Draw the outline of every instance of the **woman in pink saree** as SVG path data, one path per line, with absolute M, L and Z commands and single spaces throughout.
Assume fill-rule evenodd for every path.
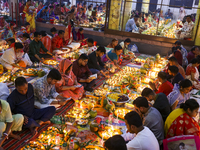
M 71 97 L 73 100 L 77 100 L 81 98 L 83 95 L 84 91 L 84 87 L 80 84 L 77 81 L 76 77 L 73 72 L 72 69 L 72 62 L 70 60 L 66 59 L 65 59 L 61 61 L 59 65 L 59 70 L 62 76 L 62 78 L 58 83 L 57 81 L 56 88 L 57 92 L 59 92 L 62 96 L 67 98 Z

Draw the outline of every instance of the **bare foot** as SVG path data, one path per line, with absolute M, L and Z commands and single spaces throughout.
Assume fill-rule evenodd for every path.
M 22 138 L 20 136 L 12 133 L 11 134 L 10 132 L 9 137 L 13 138 L 17 140 L 20 140 Z
M 43 122 L 43 124 L 51 124 L 51 121 L 45 121 L 47 122 Z
M 31 133 L 33 136 L 37 134 L 38 132 L 37 131 L 38 127 L 34 128 L 30 128 Z M 37 129 L 36 130 L 36 128 L 37 128 Z

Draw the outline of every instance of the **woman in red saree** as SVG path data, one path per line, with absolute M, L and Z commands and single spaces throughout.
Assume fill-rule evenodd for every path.
M 180 108 L 176 109 L 170 113 L 170 114 L 167 118 L 165 124 L 165 128 L 164 126 L 166 138 L 168 138 L 176 136 L 187 135 L 191 135 L 200 136 L 200 128 L 198 124 L 193 118 L 197 116 L 199 107 L 199 105 L 197 101 L 193 99 L 189 99 L 184 103 L 181 104 Z
M 84 91 L 84 87 L 80 84 L 77 81 L 76 77 L 73 72 L 72 69 L 72 62 L 70 60 L 66 59 L 65 59 L 61 61 L 59 65 L 59 70 L 62 76 L 62 78 L 58 83 L 57 81 L 56 88 L 57 92 L 59 92 L 63 97 L 70 98 L 70 97 L 74 100 L 76 100 L 80 99 L 83 95 Z

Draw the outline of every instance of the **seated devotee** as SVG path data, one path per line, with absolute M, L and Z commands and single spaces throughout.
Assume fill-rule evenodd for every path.
M 49 20 L 49 15 L 48 8 L 49 7 L 45 6 L 37 13 L 37 21 L 41 22 Z
M 179 38 L 181 39 L 188 38 L 192 38 L 193 31 L 194 25 L 194 23 L 192 21 L 192 16 L 190 15 L 189 14 L 186 18 L 186 22 L 184 23 L 182 28 L 178 31 L 176 35 L 178 39 Z
M 119 45 L 118 44 L 115 48 L 110 51 L 105 55 L 104 54 L 103 62 L 108 62 L 108 61 L 114 65 L 117 69 L 121 70 L 120 65 L 119 67 L 118 62 L 120 54 L 122 54 L 122 47 Z
M 50 31 L 53 36 L 50 38 L 57 36 L 58 34 L 57 33 L 57 29 L 54 27 L 50 29 Z
M 183 68 L 178 62 L 176 58 L 176 57 L 173 56 L 168 59 L 169 63 L 170 66 L 174 66 L 178 67 L 179 71 L 179 72 L 183 77 L 184 79 L 185 77 L 185 72 Z
M 169 66 L 168 68 L 168 72 L 171 77 L 172 77 L 171 82 L 174 87 L 175 82 L 176 83 L 180 83 L 179 82 L 185 79 L 183 77 L 179 72 L 178 67 L 174 66 Z
M 94 21 L 92 17 L 92 7 L 90 6 L 88 6 L 88 8 L 86 12 L 86 17 L 90 20 L 88 21 L 93 22 Z
M 88 38 L 87 41 L 87 47 L 85 47 L 82 49 L 83 53 L 86 53 L 88 55 L 97 50 L 97 48 L 94 44 L 94 40 L 92 38 Z
M 96 51 L 95 51 L 88 55 L 88 66 L 90 70 L 92 73 L 93 74 L 100 73 L 107 78 L 109 78 L 109 75 L 108 77 L 103 69 L 105 68 L 105 64 L 102 62 L 101 58 L 106 52 L 105 47 L 101 46 L 99 46 Z
M 115 135 L 111 137 L 104 142 L 104 147 L 108 150 L 127 150 L 126 143 L 124 139 L 121 135 Z
M 68 7 L 67 9 L 64 3 L 62 4 L 61 5 L 61 13 L 62 15 L 66 15 L 69 10 Z
M 79 11 L 78 13 L 77 11 L 76 18 L 76 19 L 78 23 L 78 25 L 83 23 L 86 22 L 87 22 L 85 13 L 84 12 L 84 8 L 80 8 Z
M 8 95 L 9 97 L 10 92 L 8 87 L 6 83 L 0 83 L 0 99 L 3 100 L 7 100 Z
M 140 116 L 137 112 L 133 111 L 132 111 L 128 113 L 124 117 L 126 125 L 128 134 L 127 132 L 123 135 L 121 136 L 127 141 L 128 141 L 126 137 L 129 133 L 134 134 L 136 134 L 136 136 L 129 141 L 126 145 L 127 146 L 127 150 L 159 150 L 159 145 L 157 140 L 155 136 L 152 132 L 147 126 L 143 126 L 143 124 Z
M 62 78 L 61 80 L 56 83 L 56 88 L 57 92 L 64 97 L 69 98 L 71 97 L 73 100 L 77 100 L 81 98 L 83 95 L 84 91 L 84 87 L 80 84 L 77 81 L 76 77 L 73 72 L 72 69 L 72 62 L 70 60 L 66 59 L 65 59 L 61 61 L 59 65 L 59 70 L 61 74 Z
M 24 26 L 22 26 L 20 31 L 23 33 L 27 33 L 30 34 L 31 33 L 30 28 L 30 23 L 26 22 Z
M 164 139 L 164 123 L 162 117 L 160 113 L 156 108 L 152 107 L 150 107 L 148 102 L 146 98 L 144 97 L 137 97 L 133 102 L 133 104 L 136 109 L 143 117 L 143 125 L 147 127 L 153 132 L 159 143 L 160 144 L 161 144 L 163 139 Z
M 73 38 L 72 27 L 69 25 L 68 25 L 65 30 L 64 36 L 64 40 L 65 46 L 66 47 L 72 50 L 75 50 L 79 48 L 81 44 L 78 42 L 73 42 Z
M 40 1 L 37 9 L 37 13 L 43 8 L 43 4 L 42 1 Z
M 141 94 L 141 96 L 145 97 L 149 102 L 154 101 L 153 107 L 157 109 L 160 113 L 162 117 L 164 122 L 165 122 L 166 118 L 167 118 L 171 111 L 170 105 L 166 95 L 164 93 L 160 93 L 156 94 L 155 93 L 152 89 L 148 88 L 144 88 Z
M 198 67 L 200 63 L 198 59 L 196 58 L 195 57 L 187 67 L 186 70 L 186 78 L 190 80 L 195 88 L 199 90 L 200 90 L 199 74 L 199 72 L 197 68 Z
M 9 45 L 9 49 L 10 48 L 14 47 L 15 43 L 15 39 L 14 38 L 10 38 L 7 43 Z
M 168 96 L 168 98 L 171 108 L 172 112 L 175 109 L 180 107 L 180 105 L 190 98 L 190 92 L 192 88 L 192 84 L 190 80 L 186 79 L 184 80 L 182 80 L 179 84 L 175 84 L 173 90 Z
M 6 40 L 10 38 L 14 38 L 15 34 L 14 27 L 15 26 L 14 23 L 10 23 L 10 25 L 4 27 L 3 32 L 1 34 L 1 39 L 2 39 Z
M 132 39 L 128 38 L 126 39 L 119 44 L 122 48 L 123 50 L 123 51 L 127 51 L 128 49 L 129 44 L 130 46 L 131 40 Z M 125 53 L 126 52 L 124 52 L 124 53 Z
M 61 15 L 60 3 L 59 5 L 58 3 L 55 7 L 54 11 L 55 15 Z
M 83 28 L 79 28 L 78 32 L 77 33 L 77 41 L 81 43 L 81 46 L 83 46 L 87 44 L 86 40 L 88 39 L 86 38 L 84 38 L 84 36 L 83 32 L 84 32 Z
M 199 108 L 199 105 L 197 101 L 193 99 L 189 99 L 184 103 L 181 104 L 180 108 L 176 109 L 170 113 L 170 114 L 166 120 L 165 125 L 165 132 L 166 138 L 175 137 L 173 136 L 191 135 L 200 136 L 200 129 L 199 124 L 192 118 L 195 118 L 197 116 Z
M 0 147 L 1 147 L 4 141 L 10 137 L 16 139 L 16 140 L 20 140 L 22 138 L 18 135 L 13 133 L 13 131 L 20 131 L 22 130 L 23 122 L 24 124 L 24 119 L 23 115 L 19 114 L 12 115 L 12 113 L 10 109 L 9 103 L 5 100 L 0 100 L 0 108 L 1 112 L 0 117 L 0 138 L 1 136 L 0 143 Z
M 178 63 L 182 66 L 183 59 L 181 51 L 181 47 L 179 46 L 175 47 L 174 46 L 172 52 L 173 50 L 173 55 L 177 60 Z
M 4 16 L 1 16 L 0 19 L 0 29 L 2 30 L 4 27 L 9 25 L 6 21 Z
M 188 54 L 187 50 L 185 49 L 180 41 L 176 41 L 175 43 L 175 47 L 180 46 L 181 48 L 181 52 L 183 60 L 182 62 L 182 66 L 186 67 L 188 64 L 187 56 Z
M 156 92 L 156 94 L 160 93 L 164 93 L 167 97 L 168 95 L 172 90 L 173 89 L 173 85 L 168 81 L 167 80 L 167 74 L 165 72 L 161 71 L 158 73 L 157 79 L 158 77 L 158 80 L 161 84 L 158 89 L 156 88 L 155 83 L 150 82 L 149 84 L 152 89 Z
M 44 58 L 48 58 L 52 57 L 54 58 L 53 54 L 48 51 L 45 47 L 41 41 L 41 34 L 39 32 L 35 32 L 34 35 L 34 40 L 32 41 L 31 42 L 29 46 L 29 56 L 32 62 L 43 62 L 44 60 Z M 42 54 L 40 53 L 40 49 L 42 49 L 45 53 L 46 51 L 46 54 Z
M 81 54 L 79 58 L 78 60 L 77 58 L 77 60 L 73 62 L 73 69 L 72 69 L 74 74 L 76 77 L 78 82 L 83 85 L 85 90 L 88 91 L 92 92 L 93 91 L 92 87 L 95 83 L 95 80 L 91 78 L 90 79 L 90 75 L 92 75 L 92 73 L 89 69 L 87 64 L 88 62 L 88 56 L 85 54 Z
M 94 7 L 92 13 L 92 18 L 95 22 L 97 19 L 97 7 Z
M 15 43 L 15 46 L 9 49 L 4 52 L 0 59 L 1 64 L 8 70 L 12 70 L 12 69 L 16 70 L 21 69 L 23 70 L 28 64 L 28 66 L 32 65 L 32 61 L 31 63 L 29 56 L 25 53 L 23 51 L 23 45 L 20 43 Z
M 50 18 L 54 18 L 55 17 L 54 10 L 54 6 L 50 6 L 49 9 L 50 7 L 49 12 L 49 16 Z
M 134 18 L 131 18 L 127 21 L 125 29 L 126 32 L 134 32 L 138 33 L 142 31 L 137 27 L 136 23 L 137 24 L 139 16 L 137 15 L 135 15 Z
M 33 86 L 27 82 L 25 78 L 23 77 L 18 77 L 15 81 L 15 87 L 16 89 L 11 93 L 7 99 L 7 101 L 10 105 L 11 110 L 13 114 L 22 114 L 24 117 L 24 123 L 23 127 L 26 128 L 30 129 L 31 133 L 35 135 L 37 132 L 37 127 L 39 127 L 44 124 L 49 123 L 51 122 L 49 121 L 53 116 L 54 115 L 56 110 L 54 106 L 50 106 L 46 108 L 42 109 L 36 109 L 34 105 L 35 100 Z
M 36 99 L 35 106 L 37 106 L 39 108 L 45 108 L 52 104 L 58 104 L 63 105 L 67 102 L 65 97 L 61 96 L 60 94 L 56 92 L 55 85 L 57 82 L 61 80 L 61 76 L 60 72 L 56 69 L 52 69 L 48 74 L 43 77 L 38 79 L 33 85 L 34 89 L 35 101 Z M 55 99 L 57 100 L 54 100 Z
M 118 44 L 118 40 L 116 39 L 112 39 L 112 42 L 106 47 L 109 48 L 115 48 Z
M 165 19 L 173 19 L 173 14 L 170 10 L 169 8 L 168 10 L 165 14 Z
M 41 41 L 46 49 L 50 52 L 51 52 L 52 48 L 51 47 L 51 43 L 52 45 L 51 39 L 46 33 L 46 31 L 42 31 L 40 32 L 42 36 Z M 40 52 L 41 53 L 43 53 L 42 49 Z
M 193 46 L 190 52 L 189 52 L 187 56 L 188 62 L 188 64 L 191 63 L 192 59 L 196 58 L 200 53 L 200 51 L 198 47 L 197 46 Z
M 122 47 L 123 51 L 123 55 L 125 56 L 122 56 L 126 59 L 129 59 L 133 57 L 135 55 L 130 51 L 128 49 L 129 44 L 130 46 L 131 41 L 132 40 L 128 38 L 126 39 L 124 40 L 126 41 L 122 41 L 119 45 Z
M 29 47 L 30 43 L 31 42 L 30 37 L 28 33 L 24 33 L 23 36 L 23 41 L 24 39 L 23 45 L 23 49 L 24 53 L 27 53 L 28 55 L 29 51 Z
M 66 33 L 62 30 L 59 30 L 58 35 L 52 38 L 52 51 L 55 50 L 60 49 L 64 47 L 71 49 L 73 48 L 66 46 L 64 46 L 64 33 Z

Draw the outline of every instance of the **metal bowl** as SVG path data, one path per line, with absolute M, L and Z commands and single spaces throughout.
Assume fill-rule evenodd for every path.
M 122 102 L 118 102 L 113 100 L 108 97 L 109 94 L 117 93 L 115 92 L 111 92 L 112 93 L 108 93 L 106 96 L 106 98 L 110 101 L 112 101 L 115 105 L 119 106 L 123 105 L 131 100 L 129 99 L 128 95 L 122 94 L 128 98 L 128 100 Z

